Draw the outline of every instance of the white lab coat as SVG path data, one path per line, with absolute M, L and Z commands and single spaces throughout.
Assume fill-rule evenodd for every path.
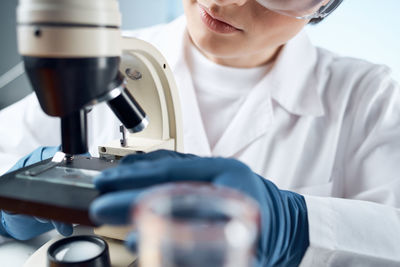
M 288 43 L 282 51 L 273 68 L 261 83 L 252 90 L 221 138 L 211 152 L 204 129 L 191 78 L 185 59 L 188 42 L 184 18 L 180 18 L 170 24 L 125 34 L 139 37 L 152 43 L 163 53 L 175 74 L 182 105 L 185 151 L 205 156 L 213 155 L 237 158 L 249 165 L 254 171 L 271 180 L 282 189 L 288 189 L 304 194 L 307 203 L 310 229 L 310 245 L 301 266 L 368 266 L 400 264 L 400 87 L 391 79 L 388 68 L 349 58 L 344 58 L 311 45 L 305 33 L 301 33 Z M 59 121 L 44 116 L 33 94 L 14 105 L 0 112 L 0 151 L 1 171 L 5 171 L 14 161 L 41 145 L 56 145 L 60 144 Z M 91 154 L 96 155 L 98 145 L 119 137 L 118 130 L 119 123 L 104 104 L 94 108 L 89 119 Z

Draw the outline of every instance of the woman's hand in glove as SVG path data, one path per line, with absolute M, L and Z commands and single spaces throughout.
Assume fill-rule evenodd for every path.
M 152 186 L 165 183 L 189 181 L 208 182 L 218 186 L 226 186 L 237 190 L 251 197 L 259 203 L 261 217 L 261 230 L 256 253 L 258 266 L 298 266 L 309 244 L 307 210 L 303 196 L 292 192 L 279 190 L 274 184 L 251 171 L 246 165 L 234 159 L 214 158 L 203 158 L 191 155 L 162 150 L 146 154 L 132 155 L 124 158 L 118 167 L 106 170 L 95 180 L 95 185 L 104 195 L 93 202 L 90 210 L 92 218 L 99 223 L 112 224 L 129 224 L 130 211 L 140 193 Z M 127 245 L 132 248 L 136 248 L 136 235 L 132 234 L 127 240 Z

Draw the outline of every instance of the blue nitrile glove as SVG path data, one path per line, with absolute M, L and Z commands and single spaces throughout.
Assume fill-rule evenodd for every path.
M 20 240 L 27 240 L 37 236 L 55 228 L 59 233 L 65 236 L 71 235 L 73 231 L 72 225 L 51 221 L 29 216 L 17 214 L 12 214 L 5 211 L 1 211 L 1 215 L 0 234 L 7 237 L 11 237 Z M 56 152 L 60 150 L 60 147 L 40 147 L 28 155 L 18 161 L 9 171 L 10 172 L 33 164 L 49 158 L 53 157 Z
M 261 210 L 261 228 L 260 237 L 257 246 L 257 266 L 298 266 L 309 244 L 307 210 L 305 201 L 303 196 L 292 192 L 279 190 L 273 183 L 259 176 L 253 172 L 244 164 L 234 159 L 214 158 L 204 158 L 163 150 L 146 154 L 132 155 L 124 158 L 118 167 L 106 170 L 95 180 L 96 187 L 105 194 L 93 202 L 90 209 L 92 218 L 99 223 L 112 224 L 127 224 L 129 220 L 131 207 L 140 193 L 151 186 L 164 183 L 188 181 L 210 182 L 216 185 L 231 187 L 251 197 L 257 201 Z M 133 250 L 136 246 L 136 236 L 133 232 L 127 239 L 127 245 Z

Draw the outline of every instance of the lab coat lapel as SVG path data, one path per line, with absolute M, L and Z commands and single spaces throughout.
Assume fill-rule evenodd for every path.
M 311 43 L 306 33 L 302 31 L 285 45 L 279 55 L 272 70 L 269 74 L 270 78 L 271 96 L 277 102 L 287 111 L 292 114 L 300 116 L 320 116 L 324 115 L 324 109 L 320 94 L 317 87 L 315 68 L 317 63 L 317 50 Z
M 273 113 L 271 99 L 268 88 L 267 89 L 268 78 L 264 78 L 249 94 L 236 115 L 213 149 L 212 154 L 216 156 L 220 156 L 229 157 L 234 155 L 268 132 L 273 119 Z
M 181 101 L 184 137 L 184 151 L 187 153 L 191 153 L 203 156 L 211 156 L 210 146 L 207 138 L 198 104 L 192 80 L 185 58 L 185 54 L 188 50 L 187 47 L 189 41 L 185 29 L 180 29 L 177 33 L 176 38 L 171 38 L 171 40 L 175 40 L 171 42 L 171 49 L 168 51 L 176 51 L 175 55 L 170 57 L 171 61 L 170 62 L 171 67 L 175 75 Z M 181 40 L 177 47 L 176 39 L 177 40 Z
M 297 36 L 285 45 L 279 55 L 271 70 L 257 86 L 253 89 L 225 132 L 212 151 L 213 155 L 232 156 L 249 145 L 258 138 L 266 134 L 271 126 L 273 119 L 272 99 L 286 109 L 289 113 L 300 116 L 322 116 L 324 112 L 319 93 L 316 88 L 315 76 L 313 71 L 317 58 L 316 49 L 311 45 L 307 36 L 304 32 L 300 32 Z

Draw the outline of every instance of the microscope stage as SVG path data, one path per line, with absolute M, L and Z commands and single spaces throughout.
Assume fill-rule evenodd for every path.
M 92 182 L 93 178 L 99 174 L 102 170 L 117 166 L 117 161 L 105 159 L 79 156 L 76 156 L 72 162 L 64 162 L 57 164 L 51 165 L 51 159 L 46 160 L 4 175 L 0 179 L 0 209 L 15 213 L 24 214 L 64 222 L 95 226 L 89 217 L 88 211 L 90 204 L 99 194 Z

